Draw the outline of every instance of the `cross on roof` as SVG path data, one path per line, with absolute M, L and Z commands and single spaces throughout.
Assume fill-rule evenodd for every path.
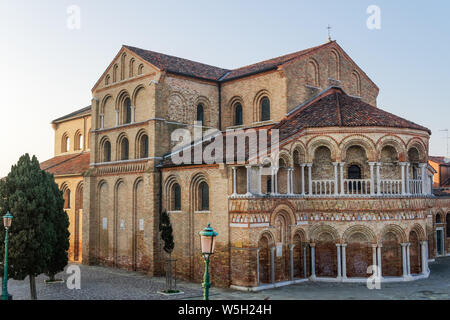
M 331 41 L 331 31 L 332 27 L 328 24 L 327 28 L 328 30 L 328 41 Z

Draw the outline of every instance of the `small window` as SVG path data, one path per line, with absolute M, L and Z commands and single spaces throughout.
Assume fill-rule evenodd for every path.
M 243 113 L 242 106 L 240 103 L 236 103 L 235 105 L 234 112 L 234 125 L 242 125 L 243 123 Z
M 69 152 L 70 148 L 70 140 L 67 134 L 65 133 L 63 136 L 62 141 L 61 152 Z
M 106 141 L 104 144 L 104 162 L 110 162 L 111 160 L 111 145 L 109 141 Z
M 261 101 L 261 121 L 266 121 L 270 120 L 270 100 L 266 97 L 264 97 Z
M 355 165 L 351 165 L 348 169 L 348 179 L 361 179 L 361 170 L 359 166 Z
M 131 123 L 131 100 L 128 98 L 126 98 L 124 104 L 124 123 L 127 124 Z
M 143 135 L 140 140 L 140 152 L 141 150 L 140 158 L 148 158 L 148 152 L 149 148 L 148 143 L 149 142 L 148 137 L 147 135 Z
M 204 121 L 204 108 L 202 104 L 198 104 L 197 109 L 197 118 L 196 118 L 199 123 L 200 121 L 202 125 Z
M 272 180 L 269 176 L 267 179 L 266 186 L 266 193 L 269 194 L 271 193 L 272 189 Z
M 63 194 L 64 204 L 64 209 L 70 209 L 70 189 L 66 189 Z
M 203 211 L 208 211 L 209 209 L 209 187 L 207 183 L 202 181 L 199 187 L 200 199 L 200 209 Z
M 173 186 L 173 210 L 176 211 L 180 211 L 181 209 L 181 189 L 178 183 Z
M 121 160 L 128 160 L 129 158 L 129 142 L 127 138 L 123 138 L 121 142 Z
M 143 73 L 144 65 L 142 64 L 140 64 L 138 68 L 138 75 L 142 75 Z
M 441 223 L 441 216 L 442 215 L 438 214 L 436 216 L 436 224 L 437 224 Z

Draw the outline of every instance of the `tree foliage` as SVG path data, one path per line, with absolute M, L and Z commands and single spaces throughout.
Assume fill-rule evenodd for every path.
M 40 169 L 39 163 L 35 155 L 31 160 L 29 154 L 21 157 L 16 165 L 12 166 L 11 170 L 7 177 L 0 182 L 0 214 L 4 215 L 8 211 L 14 216 L 9 233 L 8 268 L 8 277 L 21 281 L 30 275 L 30 285 L 33 287 L 34 278 L 40 274 L 60 270 L 64 260 L 63 249 L 67 257 L 68 239 L 68 234 L 67 230 L 68 222 L 67 214 L 63 211 L 64 201 L 61 192 L 56 184 L 52 175 Z M 5 232 L 4 228 L 0 228 L 0 252 L 4 253 L 4 242 Z M 33 288 L 31 293 L 33 299 Z
M 171 225 L 170 218 L 167 212 L 163 211 L 161 214 L 160 220 L 159 229 L 161 233 L 161 238 L 164 242 L 164 251 L 168 253 L 169 254 L 171 254 L 174 248 L 173 230 Z

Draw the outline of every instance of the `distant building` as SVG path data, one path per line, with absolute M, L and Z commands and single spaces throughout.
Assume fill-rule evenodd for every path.
M 450 194 L 450 158 L 446 158 L 441 156 L 429 156 L 429 163 L 432 168 L 437 172 L 433 177 L 433 188 L 436 194 L 440 195 L 443 194 Z

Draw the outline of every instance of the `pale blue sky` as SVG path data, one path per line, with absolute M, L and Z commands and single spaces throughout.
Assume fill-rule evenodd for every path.
M 446 155 L 446 143 L 441 129 L 450 128 L 450 38 L 449 1 L 367 1 L 363 0 L 331 1 L 266 1 L 262 0 L 192 1 L 100 1 L 64 0 L 44 1 L 3 0 L 0 4 L 0 80 L 2 94 L 0 132 L 0 176 L 5 176 L 21 154 L 27 152 L 37 155 L 41 162 L 53 156 L 53 131 L 50 125 L 51 120 L 90 104 L 92 87 L 123 44 L 127 44 L 178 56 L 225 68 L 238 67 L 324 43 L 327 38 L 326 24 L 332 25 L 332 36 L 380 88 L 379 107 L 432 129 L 431 150 L 432 155 Z M 367 15 L 366 10 L 369 5 L 378 5 L 381 10 L 381 30 L 369 30 L 366 26 Z M 69 30 L 66 25 L 68 16 L 66 10 L 69 5 L 78 5 L 81 10 L 81 30 Z

